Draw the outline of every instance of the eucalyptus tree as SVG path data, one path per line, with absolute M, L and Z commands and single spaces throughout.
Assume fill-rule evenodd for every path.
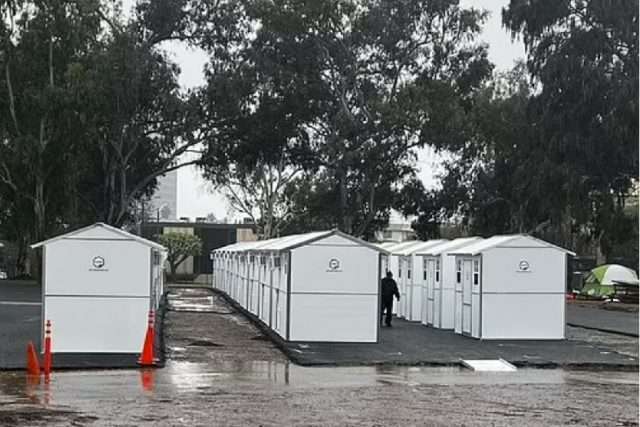
M 91 51 L 101 31 L 99 15 L 95 13 L 100 7 L 97 1 L 61 1 L 0 1 L 0 120 L 0 192 L 4 193 L 4 201 L 11 204 L 8 210 L 14 218 L 8 223 L 20 227 L 16 232 L 23 242 L 41 239 L 59 222 L 65 210 L 68 199 L 64 197 L 67 168 L 73 167 L 73 153 L 79 141 L 80 126 L 77 126 L 81 101 L 75 97 L 71 83 L 73 78 L 71 70 Z
M 538 161 L 543 181 L 540 186 L 550 203 L 548 214 L 550 227 L 560 228 L 567 223 L 575 229 L 586 229 L 606 254 L 617 242 L 628 237 L 626 232 L 616 232 L 621 222 L 625 222 L 624 205 L 638 170 L 638 1 L 613 2 L 609 0 L 576 0 L 527 2 L 520 0 L 512 0 L 503 11 L 503 22 L 515 37 L 521 37 L 527 49 L 527 65 L 535 84 L 541 89 L 531 100 L 532 122 L 538 133 Z
M 383 223 L 396 193 L 403 183 L 414 175 L 414 149 L 426 144 L 441 145 L 444 139 L 456 139 L 457 128 L 448 124 L 453 115 L 441 113 L 444 107 L 456 112 L 464 107 L 465 99 L 490 72 L 485 47 L 476 43 L 475 38 L 486 15 L 483 11 L 460 8 L 457 1 L 348 1 L 344 0 L 309 2 L 294 0 L 262 1 L 246 1 L 246 12 L 255 29 L 250 42 L 239 51 L 237 59 L 225 68 L 228 74 L 238 77 L 230 94 L 239 89 L 244 95 L 236 98 L 225 96 L 228 104 L 229 130 L 214 146 L 227 152 L 241 153 L 233 158 L 255 159 L 285 150 L 293 165 L 301 165 L 309 175 L 318 177 L 336 188 L 336 192 L 322 193 L 327 197 L 324 201 L 335 214 L 335 226 L 357 235 L 366 236 Z M 244 137 L 253 130 L 267 128 L 281 129 L 284 122 L 287 129 L 275 138 L 255 136 L 249 144 Z M 220 72 L 212 72 L 209 81 L 210 93 L 219 99 L 229 85 L 219 83 Z M 266 99 L 276 112 L 258 121 Z

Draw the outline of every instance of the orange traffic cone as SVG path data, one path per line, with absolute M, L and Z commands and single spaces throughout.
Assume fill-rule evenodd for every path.
M 40 376 L 40 366 L 36 352 L 33 342 L 29 342 L 27 349 L 27 372 L 29 375 Z
M 50 374 L 52 364 L 51 345 L 51 321 L 47 320 L 45 330 L 44 351 L 43 370 L 46 377 Z
M 156 360 L 154 357 L 154 338 L 155 334 L 154 327 L 154 314 L 153 310 L 149 310 L 148 327 L 146 333 L 145 339 L 141 356 L 138 360 L 138 364 L 142 366 L 155 366 Z

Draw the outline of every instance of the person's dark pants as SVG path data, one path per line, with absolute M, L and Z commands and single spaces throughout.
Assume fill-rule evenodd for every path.
M 380 319 L 380 324 L 382 325 L 383 316 L 384 316 L 386 325 L 389 326 L 391 325 L 392 313 L 393 309 L 393 299 L 388 299 L 390 300 L 382 300 L 381 304 Z

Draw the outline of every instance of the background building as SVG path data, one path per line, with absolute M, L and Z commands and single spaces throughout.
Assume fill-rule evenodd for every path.
M 178 171 L 174 170 L 158 178 L 158 186 L 156 191 L 150 201 L 147 216 L 153 220 L 160 221 L 175 221 L 177 218 L 177 202 L 178 180 Z
M 142 236 L 151 240 L 156 240 L 156 235 L 177 232 L 197 235 L 202 241 L 202 251 L 199 256 L 187 258 L 177 269 L 176 275 L 185 279 L 203 283 L 208 281 L 212 272 L 212 264 L 210 258 L 210 251 L 234 243 L 242 241 L 252 241 L 257 240 L 254 224 L 225 224 L 201 222 L 151 222 L 142 224 Z
M 391 213 L 388 226 L 384 229 L 376 232 L 375 237 L 376 241 L 383 242 L 390 241 L 397 242 L 401 242 L 409 240 L 416 240 L 416 234 L 411 225 L 412 219 L 404 217 L 399 213 L 392 210 Z

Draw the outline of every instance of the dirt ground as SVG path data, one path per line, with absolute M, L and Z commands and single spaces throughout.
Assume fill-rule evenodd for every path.
M 216 426 L 420 426 L 483 425 L 506 426 L 553 426 L 568 425 L 629 426 L 638 425 L 638 372 L 600 371 L 524 370 L 513 373 L 477 373 L 455 368 L 385 367 L 302 367 L 290 364 L 283 355 L 258 329 L 221 300 L 205 291 L 183 289 L 170 294 L 166 325 L 167 364 L 165 368 L 151 371 L 124 370 L 55 372 L 49 383 L 31 384 L 21 372 L 0 372 L 0 425 L 56 426 L 61 425 L 130 426 L 199 425 Z

